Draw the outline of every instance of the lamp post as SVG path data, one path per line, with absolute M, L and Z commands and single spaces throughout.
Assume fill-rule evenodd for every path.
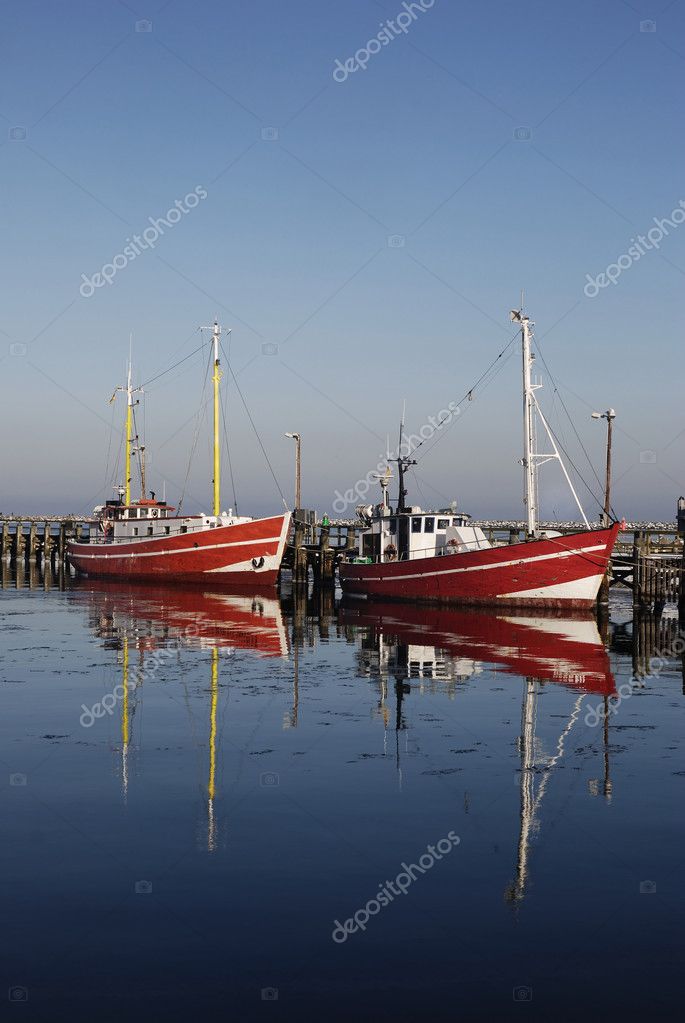
M 288 438 L 295 440 L 296 446 L 296 471 L 295 494 L 295 511 L 301 509 L 301 438 L 299 433 L 289 432 L 284 435 Z
M 603 525 L 608 529 L 611 513 L 611 469 L 612 447 L 612 431 L 613 421 L 616 417 L 616 413 L 614 409 L 608 409 L 605 413 L 593 412 L 592 419 L 607 419 L 607 439 L 606 472 L 605 499 L 603 517 Z
M 611 515 L 611 468 L 612 446 L 612 433 L 613 421 L 616 416 L 615 410 L 611 408 L 604 413 L 592 412 L 592 419 L 607 419 L 607 442 L 605 496 L 603 516 L 603 526 L 608 529 Z M 607 570 L 601 584 L 598 596 L 598 605 L 607 607 L 609 603 L 609 570 Z

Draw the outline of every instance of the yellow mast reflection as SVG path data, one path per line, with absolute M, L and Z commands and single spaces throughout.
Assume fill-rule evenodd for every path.
M 210 721 L 209 744 L 209 774 L 207 792 L 208 790 L 208 829 L 207 846 L 209 852 L 214 852 L 217 845 L 217 827 L 214 804 L 215 794 L 216 762 L 217 713 L 218 699 L 218 660 L 219 656 L 217 647 L 213 647 L 211 653 Z
M 127 803 L 128 787 L 128 753 L 130 737 L 129 720 L 129 691 L 128 682 L 129 660 L 128 638 L 124 633 L 123 640 L 123 662 L 122 681 L 123 687 L 121 732 L 122 730 L 122 783 L 124 802 Z

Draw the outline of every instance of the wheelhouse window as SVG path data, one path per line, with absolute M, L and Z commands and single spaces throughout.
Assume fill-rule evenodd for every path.
M 412 533 L 420 533 L 422 529 L 422 521 L 421 517 L 413 517 L 411 524 Z
M 435 517 L 426 517 L 424 521 L 424 533 L 434 533 L 435 529 Z
M 187 533 L 188 529 L 189 528 L 185 525 L 182 525 L 180 528 L 180 532 L 183 533 Z
M 148 536 L 152 536 L 154 532 L 154 527 L 152 526 L 148 526 L 147 528 L 147 532 Z
M 437 522 L 437 530 L 444 530 L 448 528 L 450 524 L 450 520 L 447 518 L 439 518 Z
M 170 535 L 170 527 L 171 526 L 167 525 L 164 527 L 165 533 L 166 535 Z
M 133 529 L 133 534 L 134 536 L 138 536 L 138 529 L 139 528 L 135 527 Z
M 396 534 L 397 528 L 397 520 L 394 518 L 390 518 L 388 521 L 388 532 L 393 535 Z

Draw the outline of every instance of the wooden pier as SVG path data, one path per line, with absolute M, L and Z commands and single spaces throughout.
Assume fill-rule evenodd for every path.
M 48 564 L 54 567 L 66 565 L 66 543 L 69 538 L 81 539 L 89 536 L 89 526 L 87 520 L 70 517 L 46 516 L 0 516 L 0 558 L 3 563 L 17 564 Z

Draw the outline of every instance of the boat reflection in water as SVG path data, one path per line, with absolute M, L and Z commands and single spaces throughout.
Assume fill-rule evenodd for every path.
M 289 646 L 280 604 L 270 588 L 262 593 L 251 590 L 249 594 L 223 592 L 215 593 L 194 589 L 90 580 L 76 586 L 72 593 L 73 599 L 87 604 L 91 611 L 90 625 L 108 648 L 121 651 L 122 684 L 121 717 L 121 770 L 123 797 L 128 798 L 129 760 L 133 723 L 144 678 L 159 667 L 159 662 L 150 662 L 148 657 L 156 651 L 190 649 L 209 650 L 210 695 L 208 721 L 207 810 L 207 849 L 211 852 L 217 848 L 217 825 L 215 809 L 217 756 L 217 723 L 220 654 L 226 655 L 238 650 L 247 650 L 264 657 L 287 658 Z M 138 660 L 137 668 L 133 663 L 134 650 Z
M 526 617 L 472 610 L 457 610 L 390 604 L 349 603 L 340 608 L 343 623 L 362 629 L 360 664 L 363 674 L 378 680 L 380 687 L 379 709 L 387 729 L 389 717 L 386 704 L 388 679 L 395 679 L 396 710 L 395 717 L 397 771 L 401 785 L 399 733 L 407 729 L 402 701 L 415 687 L 419 692 L 442 691 L 453 697 L 462 685 L 488 668 L 523 678 L 521 722 L 518 744 L 520 759 L 520 825 L 515 878 L 504 893 L 507 901 L 515 905 L 524 899 L 528 880 L 531 842 L 540 829 L 539 811 L 554 770 L 564 756 L 566 739 L 580 717 L 584 698 L 591 693 L 604 699 L 604 769 L 603 796 L 611 800 L 608 747 L 609 716 L 607 703 L 616 690 L 608 656 L 593 618 Z M 576 693 L 568 718 L 550 755 L 543 754 L 536 732 L 538 694 L 547 683 L 558 683 Z M 591 783 L 591 792 L 599 794 L 599 782 Z

